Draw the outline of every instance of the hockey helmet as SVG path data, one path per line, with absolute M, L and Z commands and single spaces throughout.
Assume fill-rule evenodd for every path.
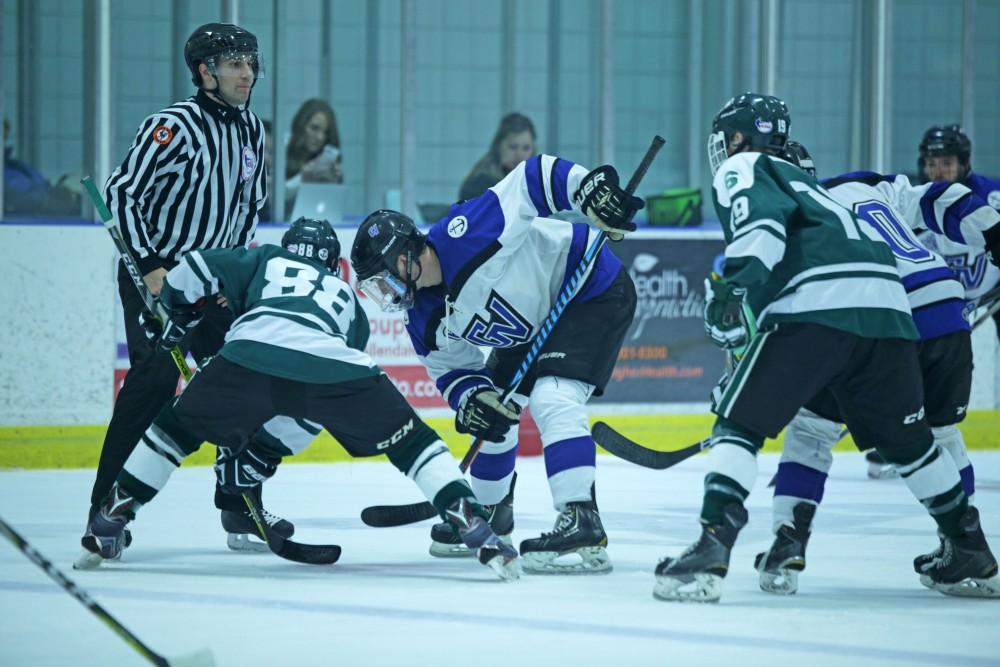
M 218 63 L 222 58 L 235 59 L 246 59 L 253 69 L 256 80 L 265 73 L 256 38 L 254 34 L 234 24 L 220 23 L 209 23 L 196 28 L 185 44 L 184 55 L 187 66 L 191 72 L 194 85 L 200 88 L 202 83 L 199 67 L 199 63 L 205 63 L 211 73 L 215 76 Z
M 339 262 L 341 247 L 335 232 L 329 222 L 325 220 L 318 220 L 301 217 L 292 223 L 281 239 L 281 246 L 290 252 L 299 256 L 330 271 L 335 275 L 339 275 Z
M 426 244 L 426 236 L 417 229 L 413 221 L 405 215 L 395 211 L 382 209 L 372 213 L 364 220 L 358 230 L 351 252 L 351 263 L 357 277 L 359 289 L 383 310 L 389 312 L 409 309 L 413 304 L 416 291 L 415 283 L 421 269 L 419 257 Z M 399 255 L 405 255 L 405 274 L 400 274 L 397 265 Z M 417 278 L 411 277 L 414 264 L 419 272 Z
M 742 136 L 742 142 L 734 149 L 733 154 L 749 148 L 755 148 L 775 155 L 783 149 L 790 129 L 790 115 L 784 102 L 777 97 L 747 92 L 729 100 L 716 115 L 713 121 L 707 147 L 711 170 L 714 175 L 723 162 L 729 157 L 728 147 L 734 134 L 738 131 Z
M 922 181 L 927 182 L 926 170 L 925 170 L 927 158 L 935 157 L 954 156 L 958 158 L 959 166 L 958 180 L 964 180 L 970 171 L 971 147 L 971 141 L 958 124 L 953 124 L 946 126 L 932 126 L 924 134 L 919 146 L 918 172 Z
M 799 167 L 811 176 L 816 177 L 816 169 L 813 161 L 805 146 L 795 140 L 788 140 L 783 151 L 778 155 L 783 159 Z

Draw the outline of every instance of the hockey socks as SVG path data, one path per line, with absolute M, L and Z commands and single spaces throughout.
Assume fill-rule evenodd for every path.
M 968 508 L 968 500 L 962 488 L 961 479 L 953 459 L 942 451 L 940 447 L 933 444 L 913 460 L 905 462 L 893 459 L 894 455 L 899 456 L 900 452 L 893 450 L 881 452 L 886 459 L 896 465 L 901 477 L 915 497 L 920 500 L 945 536 L 955 537 L 964 532 L 959 523 Z

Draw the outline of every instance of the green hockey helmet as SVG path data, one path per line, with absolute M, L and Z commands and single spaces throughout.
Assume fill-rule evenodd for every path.
M 713 121 L 707 147 L 711 170 L 713 175 L 730 154 L 727 150 L 735 133 L 739 132 L 742 136 L 741 142 L 732 152 L 736 153 L 751 148 L 774 154 L 778 154 L 784 147 L 790 128 L 790 115 L 784 102 L 777 97 L 747 92 L 729 100 L 716 115 Z

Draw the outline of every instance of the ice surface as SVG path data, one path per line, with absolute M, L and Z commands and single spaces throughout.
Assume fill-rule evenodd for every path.
M 923 588 L 912 571 L 911 559 L 937 546 L 933 523 L 899 480 L 869 481 L 860 454 L 838 454 L 816 523 L 798 595 L 777 597 L 758 590 L 752 557 L 770 543 L 770 490 L 764 487 L 778 464 L 775 455 L 762 455 L 757 486 L 748 503 L 751 517 L 736 546 L 721 603 L 714 605 L 666 603 L 652 599 L 653 569 L 660 556 L 676 554 L 697 537 L 704 456 L 665 471 L 646 470 L 606 456 L 598 459 L 598 496 L 615 571 L 607 576 L 526 576 L 505 584 L 471 559 L 436 559 L 427 555 L 430 521 L 403 528 L 373 529 L 362 525 L 358 515 L 365 505 L 420 501 L 416 487 L 385 462 L 284 465 L 264 490 L 267 508 L 296 522 L 298 541 L 339 543 L 345 552 L 339 564 L 325 567 L 298 565 L 270 555 L 228 552 L 213 502 L 213 474 L 210 468 L 181 469 L 132 525 L 135 541 L 122 561 L 91 572 L 74 572 L 94 471 L 0 471 L 0 515 L 152 648 L 170 657 L 210 646 L 219 665 L 477 665 L 545 666 L 706 664 L 765 665 L 1000 665 L 1000 601 L 949 598 Z M 144 665 L 145 661 L 6 541 L 0 541 L 0 665 Z M 515 543 L 549 529 L 555 519 L 541 458 L 518 460 Z M 983 524 L 995 550 L 1000 544 L 1000 452 L 974 452 Z

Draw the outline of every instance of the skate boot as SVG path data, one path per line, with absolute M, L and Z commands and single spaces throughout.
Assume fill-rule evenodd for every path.
M 969 508 L 959 522 L 964 533 L 957 537 L 943 536 L 940 556 L 924 567 L 921 573 L 920 580 L 923 585 L 947 595 L 967 597 L 979 597 L 1000 598 L 1000 579 L 997 561 L 990 549 L 981 528 L 978 510 L 975 506 Z
M 868 464 L 868 477 L 874 479 L 882 479 L 897 478 L 899 474 L 895 466 L 889 463 L 875 450 L 871 450 L 866 453 L 865 457 Z
M 81 555 L 73 565 L 74 569 L 95 569 L 106 560 L 119 560 L 123 550 L 130 541 L 126 526 L 134 517 L 135 511 L 142 505 L 115 484 L 88 525 L 85 533 L 81 540 L 81 544 L 84 550 Z
M 437 557 L 470 557 L 474 554 L 463 542 L 454 524 L 446 521 L 433 525 L 431 531 L 432 543 L 429 550 L 430 555 Z M 508 494 L 497 505 L 483 505 L 491 528 L 504 542 L 512 544 L 511 535 L 514 527 L 513 510 L 513 495 L 517 476 L 515 471 L 512 477 Z
M 517 551 L 509 544 L 500 539 L 493 531 L 486 519 L 484 508 L 468 498 L 461 498 L 446 509 L 446 517 L 455 527 L 465 546 L 476 555 L 480 563 L 490 568 L 503 580 L 512 580 L 520 577 L 517 564 L 518 556 Z
M 608 539 L 602 524 L 595 500 L 583 502 L 569 502 L 559 515 L 551 532 L 545 532 L 539 537 L 522 541 L 520 547 L 525 572 L 536 574 L 602 574 L 611 572 L 612 568 L 606 549 Z M 570 556 L 569 560 L 557 561 L 562 556 Z
M 269 552 L 269 547 L 261 538 L 257 527 L 242 496 L 224 492 L 217 488 L 216 493 L 216 505 L 221 511 L 221 524 L 227 535 L 227 545 L 231 550 L 241 552 Z M 267 511 L 261 501 L 262 517 L 275 533 L 286 539 L 294 535 L 294 524 Z
M 939 531 L 938 536 L 940 542 L 938 548 L 933 551 L 926 554 L 919 555 L 915 557 L 913 562 L 914 570 L 917 574 L 923 574 L 924 570 L 932 563 L 943 555 L 944 549 L 944 536 Z
M 804 570 L 806 565 L 805 552 L 811 529 L 811 523 L 816 510 L 816 505 L 809 503 L 797 503 L 793 509 L 793 525 L 784 524 L 778 529 L 773 542 L 768 551 L 756 554 L 754 566 L 759 572 L 759 585 L 763 591 L 783 595 L 794 594 L 797 590 L 797 581 L 798 573 Z
M 698 541 L 689 547 L 676 558 L 664 558 L 655 569 L 656 581 L 653 592 L 654 597 L 661 600 L 674 601 L 717 602 L 721 595 L 722 580 L 727 574 L 731 550 L 739 532 L 748 520 L 748 513 L 741 503 L 731 503 L 723 508 L 723 523 L 702 525 L 702 533 Z

